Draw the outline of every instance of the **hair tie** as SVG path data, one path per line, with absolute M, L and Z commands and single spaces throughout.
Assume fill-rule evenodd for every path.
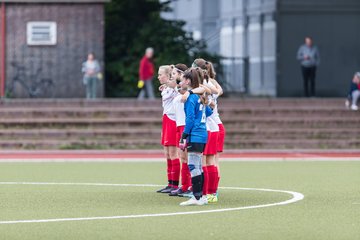
M 182 73 L 183 73 L 185 72 L 175 67 L 174 68 L 174 69 Z

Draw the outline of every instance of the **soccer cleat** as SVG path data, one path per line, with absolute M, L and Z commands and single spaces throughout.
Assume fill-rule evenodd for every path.
M 163 188 L 156 191 L 158 193 L 163 193 L 161 192 L 167 189 L 172 188 L 169 186 L 167 186 Z
M 183 197 L 192 198 L 193 196 L 193 192 L 189 190 L 180 194 L 178 194 L 179 197 Z
M 189 206 L 194 205 L 199 206 L 204 205 L 206 204 L 204 200 L 203 201 L 203 197 L 198 200 L 194 197 L 193 197 L 188 200 L 184 202 L 180 203 L 180 206 Z
M 216 194 L 209 194 L 206 196 L 207 198 L 208 203 L 214 203 L 218 202 L 218 199 Z
M 168 194 L 172 192 L 170 191 L 173 191 L 177 189 L 178 188 L 170 187 L 169 185 L 169 187 L 161 191 L 161 193 L 165 193 Z
M 180 194 L 184 193 L 181 188 L 177 188 L 179 189 L 174 190 L 169 193 L 169 196 L 178 196 Z
M 203 202 L 203 205 L 207 205 L 208 204 L 208 200 L 206 196 L 204 195 L 203 195 L 200 200 Z

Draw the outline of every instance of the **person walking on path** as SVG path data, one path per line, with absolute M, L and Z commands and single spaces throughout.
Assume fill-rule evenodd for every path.
M 89 99 L 94 99 L 96 98 L 97 86 L 97 82 L 99 79 L 99 75 L 101 75 L 100 70 L 100 66 L 99 62 L 95 59 L 95 55 L 93 53 L 89 53 L 87 59 L 82 65 L 82 72 L 84 73 L 83 82 L 86 87 L 86 98 Z
M 311 37 L 306 37 L 305 40 L 305 44 L 302 45 L 298 50 L 297 54 L 297 58 L 300 62 L 301 64 L 301 68 L 304 84 L 304 95 L 307 97 L 314 97 L 315 95 L 315 86 L 316 70 L 320 63 L 320 56 L 319 51 L 317 47 L 313 45 L 313 41 Z M 310 88 L 309 90 L 309 86 L 310 84 Z
M 139 80 L 138 87 L 142 89 L 141 90 L 138 96 L 138 100 L 141 100 L 145 98 L 145 94 L 149 99 L 154 99 L 153 83 L 154 71 L 154 65 L 152 60 L 154 52 L 153 48 L 148 48 L 146 49 L 145 54 L 141 60 L 140 62 L 139 73 Z

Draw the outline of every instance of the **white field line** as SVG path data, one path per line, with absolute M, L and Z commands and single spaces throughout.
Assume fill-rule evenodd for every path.
M 23 220 L 0 221 L 0 224 L 7 224 L 30 223 L 41 223 L 56 222 L 79 221 L 104 220 L 117 219 L 139 218 L 156 217 L 174 216 L 183 215 L 190 215 L 197 214 L 214 213 L 234 211 L 269 207 L 285 205 L 289 204 L 294 203 L 303 199 L 304 195 L 300 193 L 291 191 L 269 189 L 255 188 L 226 187 L 225 187 L 219 187 L 220 189 L 235 190 L 263 191 L 268 192 L 272 192 L 285 193 L 290 195 L 293 197 L 291 199 L 281 202 L 249 206 L 229 208 L 225 208 L 209 210 L 190 211 L 180 212 L 162 213 L 148 214 L 130 215 L 114 216 L 92 217 L 66 218 L 43 219 Z M 149 184 L 122 184 L 100 183 L 63 183 L 29 182 L 0 182 L 0 185 L 64 185 L 87 186 L 107 186 L 130 187 L 159 187 L 163 185 Z
M 37 158 L 32 158 L 14 159 L 0 158 L 0 163 L 19 163 L 17 162 L 25 163 L 60 162 L 60 163 L 67 162 L 164 162 L 166 158 Z M 324 161 L 328 162 L 347 161 L 360 161 L 360 157 L 256 157 L 252 158 L 248 157 L 237 157 L 235 158 L 221 158 L 220 162 L 278 162 L 287 161 L 292 162 L 296 161 L 313 162 L 319 162 Z

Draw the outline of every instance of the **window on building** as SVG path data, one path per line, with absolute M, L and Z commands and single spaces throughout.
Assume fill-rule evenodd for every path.
M 56 45 L 57 39 L 57 27 L 56 22 L 28 22 L 27 25 L 27 44 L 30 45 Z

